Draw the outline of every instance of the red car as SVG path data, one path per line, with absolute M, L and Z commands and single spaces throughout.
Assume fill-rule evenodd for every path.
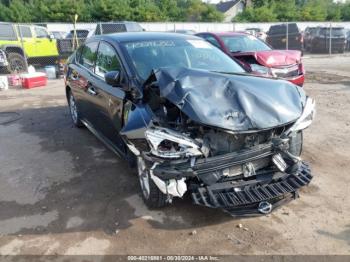
M 233 58 L 240 61 L 248 70 L 254 73 L 265 75 L 272 77 L 277 77 L 285 79 L 297 85 L 302 86 L 304 82 L 304 73 L 305 73 L 303 65 L 301 61 L 301 52 L 296 50 L 274 50 L 266 43 L 252 35 L 240 32 L 212 33 L 205 32 L 196 34 L 198 36 L 203 38 L 226 53 Z

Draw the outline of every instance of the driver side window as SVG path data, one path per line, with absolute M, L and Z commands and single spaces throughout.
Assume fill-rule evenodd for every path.
M 36 27 L 35 28 L 35 33 L 38 39 L 39 38 L 47 38 L 49 37 L 48 33 L 44 28 Z
M 112 46 L 105 42 L 100 42 L 99 48 L 98 50 L 96 63 L 95 70 L 95 74 L 103 78 L 107 72 L 116 71 L 122 72 L 121 71 L 121 66 L 119 61 L 118 56 L 115 50 Z

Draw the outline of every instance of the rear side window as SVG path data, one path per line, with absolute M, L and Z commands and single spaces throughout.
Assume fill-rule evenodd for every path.
M 80 64 L 85 67 L 91 71 L 93 71 L 95 62 L 96 60 L 96 53 L 98 45 L 98 42 L 90 42 L 92 43 L 88 43 L 83 47 L 82 52 L 79 59 L 79 64 Z
M 283 25 L 279 25 L 271 26 L 268 33 L 270 35 L 282 35 L 287 33 L 287 28 L 286 24 L 281 24 Z M 295 34 L 299 33 L 299 30 L 296 24 L 288 24 L 288 34 Z
M 128 33 L 129 32 L 139 32 L 143 31 L 143 29 L 139 24 L 135 23 L 127 23 L 126 25 Z
M 31 38 L 32 36 L 32 34 L 29 26 L 19 26 L 19 36 L 23 37 L 24 38 Z
M 118 23 L 116 24 L 111 23 L 108 23 L 104 24 L 98 24 L 96 30 L 95 34 L 98 35 L 104 34 L 108 34 L 122 32 L 126 32 L 127 30 L 125 24 Z
M 77 39 L 78 38 L 87 38 L 87 37 L 89 33 L 89 31 L 87 30 L 76 30 Z M 72 30 L 67 36 L 66 38 L 71 38 L 69 39 L 73 38 L 74 34 L 74 30 Z
M 17 37 L 13 27 L 11 24 L 0 24 L 0 39 L 3 40 L 17 40 Z
M 101 42 L 99 46 L 96 63 L 95 73 L 99 76 L 104 78 L 104 76 L 107 72 L 116 71 L 121 71 L 121 66 L 119 61 L 118 56 L 115 50 L 112 46 L 107 43 L 103 42 Z
M 47 32 L 44 28 L 36 27 L 35 26 L 35 31 L 37 38 L 48 38 L 48 36 L 49 36 Z

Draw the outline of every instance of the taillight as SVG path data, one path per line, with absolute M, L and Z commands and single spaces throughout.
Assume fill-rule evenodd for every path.
M 305 70 L 303 65 L 301 62 L 299 65 L 299 74 L 305 74 Z

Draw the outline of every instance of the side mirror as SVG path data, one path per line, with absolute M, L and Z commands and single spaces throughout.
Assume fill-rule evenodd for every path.
M 50 34 L 49 37 L 50 40 L 54 40 L 55 38 L 53 34 Z
M 119 85 L 120 83 L 120 72 L 118 71 L 110 71 L 105 74 L 105 80 L 107 84 L 112 86 L 115 87 Z

